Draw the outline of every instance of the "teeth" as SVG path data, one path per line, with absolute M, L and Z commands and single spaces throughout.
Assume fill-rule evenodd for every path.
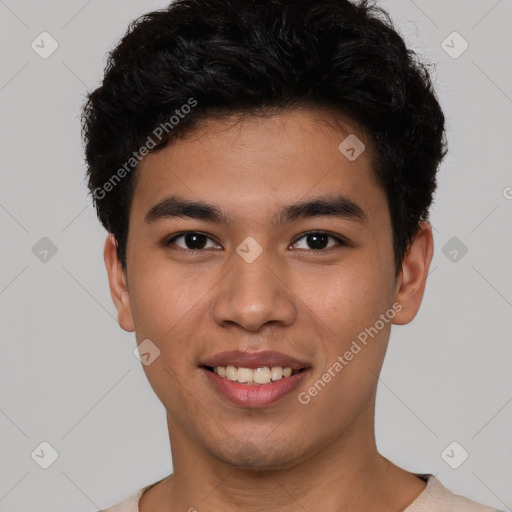
M 289 367 L 282 367 L 278 366 L 270 367 L 267 366 L 254 369 L 240 367 L 238 368 L 232 365 L 225 366 L 218 366 L 214 368 L 214 372 L 220 376 L 230 380 L 251 385 L 262 384 L 266 384 L 288 377 L 298 372 Z
M 258 384 L 262 384 L 269 383 L 271 379 L 271 370 L 267 367 L 261 367 L 263 368 L 258 368 L 251 371 L 251 380 Z
M 251 383 L 253 380 L 253 370 L 246 368 L 238 368 L 237 377 L 237 381 L 243 383 Z
M 283 368 L 281 367 L 272 367 L 270 370 L 270 378 L 274 381 L 281 379 L 283 376 Z

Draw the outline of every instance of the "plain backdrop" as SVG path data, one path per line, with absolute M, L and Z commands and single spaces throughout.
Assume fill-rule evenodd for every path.
M 112 505 L 142 487 L 173 472 L 163 406 L 154 395 L 134 354 L 135 336 L 120 329 L 110 296 L 102 252 L 106 233 L 99 224 L 86 191 L 79 116 L 85 93 L 99 85 L 107 53 L 139 14 L 166 6 L 162 0 L 78 0 L 58 1 L 0 0 L 0 130 L 1 158 L 0 187 L 0 511 L 89 512 Z M 411 325 L 394 327 L 379 387 L 376 420 L 377 442 L 382 454 L 410 471 L 436 474 L 443 484 L 456 492 L 505 511 L 512 508 L 512 343 L 512 158 L 512 2 L 508 0 L 389 0 L 377 2 L 388 10 L 409 45 L 435 66 L 434 81 L 447 121 L 449 152 L 439 171 L 439 186 L 431 216 L 435 232 L 435 252 L 422 309 Z M 59 456 L 46 470 L 41 467 L 42 459 L 51 457 L 52 451 L 47 442 Z M 461 460 L 467 451 L 469 457 L 455 470 L 449 465 Z M 57 44 L 57 49 L 45 59 L 40 55 Z

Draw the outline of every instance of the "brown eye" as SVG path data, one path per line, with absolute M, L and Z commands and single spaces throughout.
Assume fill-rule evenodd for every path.
M 306 247 L 299 247 L 299 249 L 318 251 L 324 250 L 337 245 L 347 245 L 341 238 L 327 233 L 321 232 L 311 232 L 303 235 L 293 244 L 294 247 L 302 240 L 304 239 L 306 243 Z M 333 240 L 336 242 L 328 246 L 329 239 Z
M 174 236 L 165 243 L 166 247 L 172 244 L 175 244 L 177 240 L 183 239 L 182 245 L 176 244 L 180 249 L 198 251 L 208 247 L 207 246 L 209 240 L 213 242 L 210 237 L 200 233 L 196 232 L 186 232 Z M 213 244 L 213 248 L 217 245 Z

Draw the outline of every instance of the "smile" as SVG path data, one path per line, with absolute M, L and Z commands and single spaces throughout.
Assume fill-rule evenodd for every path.
M 263 367 L 252 369 L 229 365 L 225 367 L 200 367 L 212 385 L 213 389 L 230 402 L 243 407 L 264 407 L 275 403 L 296 389 L 309 372 L 309 368 L 304 368 L 300 370 L 293 370 L 289 367 Z
M 274 366 L 271 367 L 267 366 L 259 367 L 254 369 L 242 367 L 237 367 L 233 365 L 226 366 L 206 367 L 208 370 L 212 371 L 221 377 L 230 380 L 230 381 L 242 383 L 248 385 L 263 385 L 289 377 L 298 373 L 304 369 L 298 370 L 294 370 L 290 367 Z

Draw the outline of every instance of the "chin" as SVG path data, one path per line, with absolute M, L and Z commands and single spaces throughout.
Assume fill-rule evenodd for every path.
M 298 449 L 290 446 L 283 446 L 282 440 L 269 441 L 264 439 L 258 443 L 251 441 L 241 441 L 226 448 L 223 453 L 219 453 L 218 450 L 214 451 L 214 455 L 225 463 L 232 466 L 242 469 L 263 471 L 268 470 L 276 470 L 287 469 L 294 466 L 299 463 L 302 458 L 298 453 Z

